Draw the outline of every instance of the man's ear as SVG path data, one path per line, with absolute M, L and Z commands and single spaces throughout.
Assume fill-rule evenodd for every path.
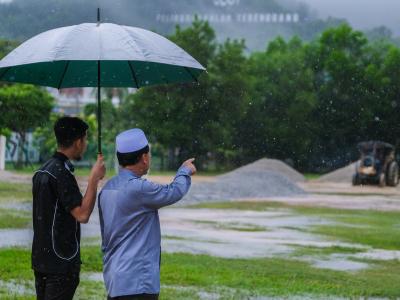
M 82 142 L 81 139 L 77 139 L 73 142 L 73 146 L 76 148 L 80 148 L 79 147 Z
M 149 153 L 143 153 L 142 156 L 142 161 L 146 164 L 150 163 L 149 162 Z
M 80 149 L 82 146 L 83 142 L 83 138 L 80 138 L 76 140 L 73 142 L 73 147 L 77 149 Z

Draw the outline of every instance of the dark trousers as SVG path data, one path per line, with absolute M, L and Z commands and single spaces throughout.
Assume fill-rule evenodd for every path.
M 108 296 L 108 300 L 158 300 L 158 294 L 137 294 L 135 295 L 131 295 L 112 297 Z
M 79 273 L 65 274 L 47 274 L 35 271 L 34 270 L 35 280 L 35 289 L 36 287 L 37 300 L 72 300 L 76 289 L 79 283 Z

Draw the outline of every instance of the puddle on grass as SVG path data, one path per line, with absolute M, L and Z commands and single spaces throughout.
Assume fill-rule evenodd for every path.
M 0 203 L 0 208 L 5 209 L 10 209 L 24 211 L 31 211 L 32 209 L 32 203 L 30 202 L 17 203 L 10 201 L 11 202 L 4 203 Z
M 400 251 L 385 250 L 377 249 L 372 249 L 367 252 L 359 253 L 351 255 L 353 256 L 351 257 L 359 259 L 380 260 L 400 260 Z
M 314 267 L 346 271 L 360 270 L 368 267 L 368 263 L 354 262 L 355 259 L 385 260 L 400 259 L 400 251 L 394 251 L 374 249 L 361 245 L 332 240 L 327 237 L 309 232 L 310 227 L 324 225 L 334 225 L 338 223 L 315 216 L 304 216 L 289 210 L 263 211 L 255 211 L 177 208 L 168 208 L 159 211 L 162 231 L 162 249 L 166 252 L 183 252 L 208 255 L 227 258 L 241 258 L 286 257 L 295 252 L 298 246 L 321 248 L 338 247 L 363 249 L 362 253 L 336 254 L 323 257 L 319 255 L 306 254 L 295 258 L 297 259 L 310 262 Z M 32 229 L 1 229 L 0 234 L 0 247 L 17 246 L 30 246 L 32 239 Z M 82 246 L 95 244 L 100 246 L 100 228 L 97 208 L 93 213 L 88 224 L 82 225 Z M 257 228 L 257 230 L 244 231 L 243 228 Z
M 33 237 L 33 233 L 32 229 L 0 229 L 0 247 L 22 246 L 30 246 L 32 242 Z
M 352 257 L 345 255 L 333 254 L 329 256 L 328 255 L 327 259 L 320 259 L 310 258 L 310 262 L 311 261 L 313 266 L 317 268 L 327 269 L 339 271 L 359 271 L 367 268 L 370 266 L 366 263 L 362 262 L 351 261 L 350 258 Z
M 26 295 L 30 295 L 28 296 L 36 295 L 35 290 L 33 284 L 33 282 L 18 282 L 14 280 L 6 281 L 0 280 L 0 290 L 5 290 L 10 293 L 9 294 L 8 296 L 14 296 L 19 295 L 17 296 Z

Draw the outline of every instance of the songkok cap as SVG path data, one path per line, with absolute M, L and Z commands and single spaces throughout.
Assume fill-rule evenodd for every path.
M 126 153 L 135 152 L 142 149 L 148 145 L 148 141 L 144 133 L 141 129 L 137 128 L 135 128 L 123 132 L 117 135 L 116 140 L 116 148 L 117 152 L 122 153 Z

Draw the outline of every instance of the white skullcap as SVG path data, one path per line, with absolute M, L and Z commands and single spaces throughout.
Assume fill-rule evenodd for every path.
M 148 141 L 144 133 L 141 129 L 137 128 L 127 130 L 117 135 L 116 140 L 116 148 L 117 152 L 122 153 L 128 153 L 137 151 L 142 149 L 148 145 Z

